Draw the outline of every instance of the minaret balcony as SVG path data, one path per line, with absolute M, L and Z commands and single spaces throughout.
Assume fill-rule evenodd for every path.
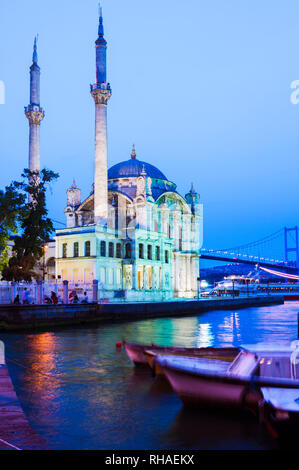
M 25 107 L 25 113 L 32 112 L 30 111 L 37 112 L 44 112 L 42 108 L 39 105 L 35 104 L 31 104 Z
M 44 119 L 45 115 L 44 110 L 39 106 L 34 104 L 30 104 L 30 105 L 25 107 L 25 114 L 29 121 L 31 125 L 40 125 L 40 122 Z
M 102 82 L 104 83 L 97 83 L 90 85 L 90 87 L 91 91 L 98 90 L 109 91 L 111 95 L 112 89 L 111 91 L 110 83 Z
M 112 94 L 112 91 L 109 83 L 104 82 L 102 83 L 97 83 L 90 85 L 90 90 L 96 104 L 103 104 L 107 105 L 108 102 Z

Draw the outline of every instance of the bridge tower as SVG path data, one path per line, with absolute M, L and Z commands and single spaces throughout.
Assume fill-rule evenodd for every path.
M 284 227 L 285 239 L 285 262 L 294 261 L 289 258 L 289 253 L 295 253 L 295 257 L 296 267 L 299 267 L 299 257 L 298 236 L 298 226 L 291 228 Z M 290 239 L 289 234 L 292 234 L 293 232 L 294 236 L 292 239 L 291 247 L 289 247 L 289 243 Z

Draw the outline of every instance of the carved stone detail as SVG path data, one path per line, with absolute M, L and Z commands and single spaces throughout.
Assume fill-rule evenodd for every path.
M 44 119 L 45 115 L 45 114 L 42 108 L 38 106 L 35 106 L 31 105 L 25 108 L 25 114 L 29 121 L 30 125 L 35 125 L 40 126 L 41 121 Z
M 111 90 L 110 86 L 105 84 L 100 85 L 98 84 L 94 84 L 96 85 L 91 85 L 91 94 L 93 97 L 96 105 L 101 104 L 107 105 L 112 93 Z

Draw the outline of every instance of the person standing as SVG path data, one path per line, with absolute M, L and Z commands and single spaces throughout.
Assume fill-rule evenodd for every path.
M 82 303 L 86 304 L 86 302 L 87 304 L 89 300 L 88 297 L 87 292 L 84 292 L 84 296 L 81 302 Z
M 26 287 L 25 287 L 23 292 L 23 296 L 22 300 L 24 305 L 28 304 L 30 303 L 29 298 L 29 293 Z

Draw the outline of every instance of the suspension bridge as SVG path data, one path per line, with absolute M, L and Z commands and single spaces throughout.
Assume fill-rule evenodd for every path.
M 252 265 L 258 265 L 267 269 L 266 270 L 285 273 L 296 276 L 299 271 L 299 258 L 298 235 L 298 226 L 291 228 L 283 228 L 267 236 L 255 241 L 242 245 L 231 248 L 219 249 L 210 249 L 202 248 L 200 255 L 201 259 Z M 280 241 L 282 243 L 284 254 L 283 259 L 276 258 L 268 256 L 262 253 L 271 251 L 271 247 L 275 242 L 276 246 Z

